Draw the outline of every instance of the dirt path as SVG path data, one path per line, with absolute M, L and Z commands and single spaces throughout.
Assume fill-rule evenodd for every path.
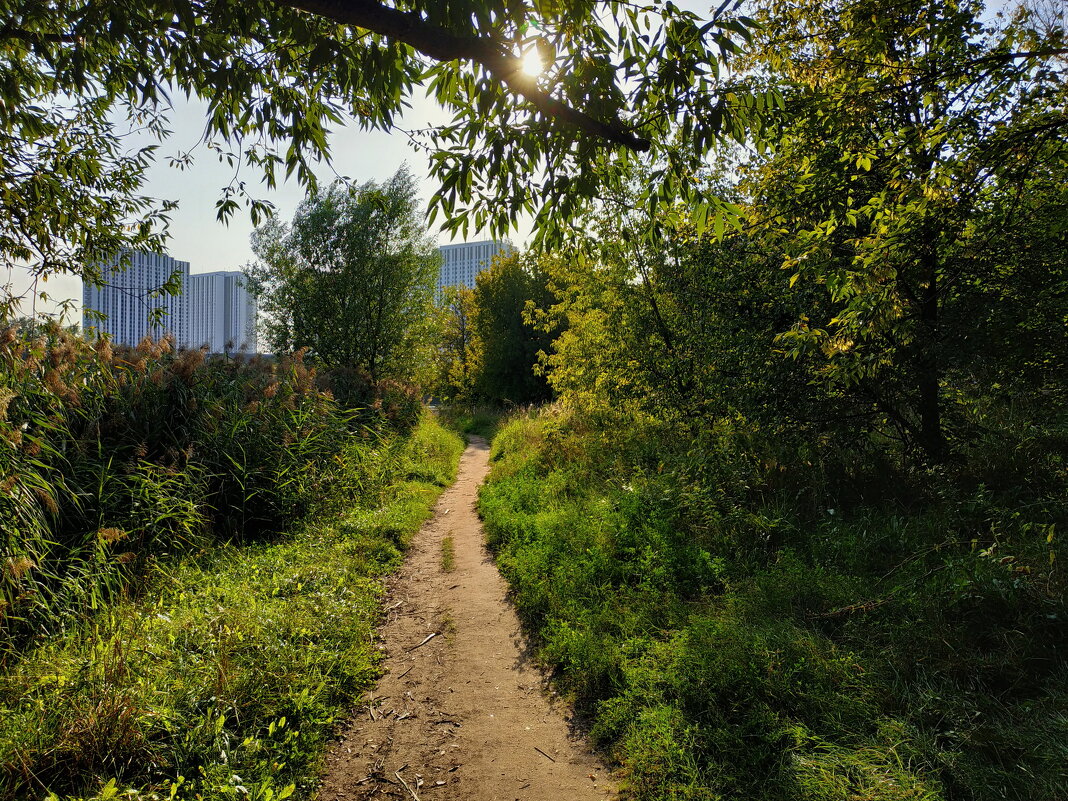
M 465 450 L 456 483 L 439 497 L 433 518 L 422 528 L 391 587 L 388 620 L 379 632 L 387 648 L 386 674 L 378 684 L 369 709 L 350 724 L 328 756 L 318 801 L 354 801 L 373 798 L 416 798 L 425 801 L 600 801 L 615 797 L 614 784 L 606 768 L 568 728 L 566 706 L 545 694 L 543 676 L 530 662 L 514 610 L 506 599 L 506 586 L 484 548 L 482 526 L 475 510 L 476 493 L 488 470 L 488 444 L 472 436 L 473 443 Z M 442 568 L 442 539 L 452 537 L 455 568 L 449 572 Z

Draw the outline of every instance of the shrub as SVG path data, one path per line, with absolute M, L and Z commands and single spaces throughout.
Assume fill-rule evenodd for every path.
M 747 798 L 763 801 L 816 801 L 851 798 L 879 801 L 988 801 L 1061 798 L 1066 781 L 1068 672 L 1062 628 L 1068 612 L 1057 537 L 1068 521 L 1060 454 L 1026 444 L 1041 466 L 1039 486 L 976 484 L 982 463 L 911 470 L 907 490 L 864 490 L 865 480 L 886 467 L 855 453 L 848 458 L 815 442 L 791 454 L 783 447 L 778 465 L 762 464 L 755 454 L 769 452 L 758 433 L 742 421 L 672 426 L 623 410 L 572 411 L 555 408 L 510 419 L 493 442 L 494 467 L 479 499 L 488 534 L 521 616 L 558 683 L 591 717 L 593 734 L 624 764 L 626 798 L 653 800 Z M 783 479 L 781 464 L 809 470 Z
M 12 328 L 0 334 L 0 436 L 8 445 L 0 450 L 0 653 L 8 652 L 20 640 L 63 628 L 86 609 L 95 609 L 132 587 L 154 558 L 197 551 L 214 541 L 265 537 L 307 513 L 314 501 L 338 483 L 363 481 L 343 469 L 344 445 L 353 423 L 329 396 L 315 387 L 315 374 L 298 353 L 275 364 L 261 359 L 206 359 L 200 351 L 175 352 L 172 340 L 145 340 L 135 348 L 114 348 L 106 339 L 90 343 L 53 324 L 37 332 L 21 333 Z M 377 436 L 370 421 L 359 426 L 366 436 Z

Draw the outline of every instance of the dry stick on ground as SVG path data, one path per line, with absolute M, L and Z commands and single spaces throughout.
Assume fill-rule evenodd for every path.
M 411 795 L 414 801 L 420 801 L 418 797 L 414 791 L 409 787 L 401 775 L 399 771 L 395 772 L 395 774 L 398 779 L 404 787 Z
M 423 646 L 433 638 L 439 634 L 438 632 L 433 632 L 424 639 L 423 641 L 409 649 L 408 648 L 409 652 L 417 649 Z
M 554 758 L 536 746 L 533 748 L 539 753 L 544 756 L 552 762 L 555 763 L 556 761 Z

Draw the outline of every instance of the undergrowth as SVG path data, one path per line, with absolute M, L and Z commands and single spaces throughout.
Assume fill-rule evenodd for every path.
M 624 764 L 626 798 L 650 800 L 741 798 L 774 801 L 942 801 L 946 799 L 1058 801 L 1068 786 L 1068 661 L 1065 652 L 1065 579 L 1058 562 L 1058 536 L 1068 521 L 1061 461 L 1059 482 L 1000 491 L 936 471 L 924 475 L 924 492 L 903 503 L 845 503 L 813 478 L 819 465 L 807 469 L 808 490 L 749 454 L 736 430 L 706 431 L 701 440 L 653 420 L 592 420 L 557 410 L 512 419 L 493 443 L 494 468 L 479 497 L 489 539 L 542 659 L 592 721 L 592 734 Z
M 369 475 L 349 464 L 398 427 L 383 413 L 374 418 L 342 408 L 316 385 L 317 375 L 298 354 L 278 360 L 207 359 L 201 351 L 174 351 L 172 340 L 144 340 L 136 349 L 115 347 L 103 339 L 90 343 L 51 323 L 40 329 L 0 331 L 0 502 L 0 665 L 17 656 L 24 646 L 75 627 L 85 614 L 139 589 L 156 561 L 196 552 L 220 542 L 268 539 L 308 513 L 316 499 L 340 490 L 359 494 Z M 354 436 L 363 443 L 362 449 L 344 446 Z
M 439 414 L 444 424 L 464 435 L 473 434 L 491 440 L 495 435 L 504 413 L 501 409 L 489 406 L 454 404 L 444 405 L 440 410 Z
M 157 563 L 144 598 L 117 602 L 63 636 L 52 638 L 27 653 L 0 677 L 0 799 L 75 798 L 277 799 L 310 796 L 315 768 L 336 721 L 375 679 L 380 655 L 373 639 L 384 573 L 393 569 L 442 488 L 453 480 L 463 443 L 426 416 L 410 437 L 384 436 L 373 449 L 362 447 L 353 464 L 364 479 L 360 497 L 326 499 L 318 514 L 276 542 L 220 546 L 180 561 Z

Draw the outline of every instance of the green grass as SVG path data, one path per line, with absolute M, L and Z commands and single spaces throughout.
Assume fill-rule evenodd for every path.
M 443 538 L 441 544 L 441 567 L 444 572 L 452 572 L 455 568 L 455 554 L 453 537 L 451 535 Z
M 493 443 L 494 468 L 479 498 L 490 544 L 512 588 L 519 613 L 560 686 L 591 716 L 593 734 L 624 765 L 625 798 L 646 800 L 746 798 L 755 801 L 992 801 L 1003 799 L 1058 801 L 1068 783 L 1068 663 L 1064 651 L 1065 581 L 1056 568 L 1056 533 L 1064 525 L 1064 499 L 1033 500 L 1026 507 L 997 500 L 981 490 L 901 509 L 858 506 L 810 510 L 773 491 L 752 492 L 726 457 L 710 447 L 695 471 L 692 444 L 655 425 L 600 430 L 565 414 L 516 419 L 504 426 Z
M 387 439 L 361 455 L 360 469 L 375 489 L 359 504 L 325 503 L 321 514 L 274 543 L 218 547 L 178 563 L 159 562 L 148 593 L 140 600 L 119 601 L 81 626 L 40 644 L 0 676 L 0 799 L 83 798 L 275 799 L 311 796 L 316 768 L 334 727 L 377 677 L 380 655 L 373 636 L 382 592 L 382 576 L 396 567 L 410 538 L 429 514 L 432 501 L 454 477 L 463 442 L 426 417 L 410 437 Z
M 503 409 L 487 406 L 474 406 L 450 405 L 442 408 L 439 413 L 443 423 L 452 429 L 466 436 L 472 434 L 491 440 L 496 434 L 504 414 Z

